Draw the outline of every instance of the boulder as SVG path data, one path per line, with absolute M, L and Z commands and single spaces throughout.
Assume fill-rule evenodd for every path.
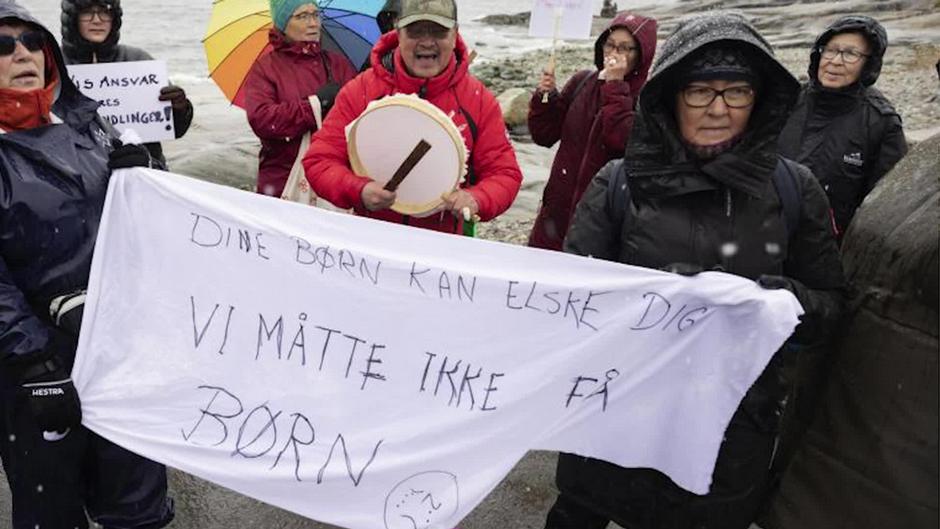
M 531 94 L 529 90 L 518 88 L 510 88 L 498 96 L 497 100 L 502 110 L 504 122 L 511 129 L 517 128 L 526 125 L 529 105 Z
M 938 459 L 938 437 L 940 409 L 938 358 L 940 354 L 940 245 L 937 238 L 940 215 L 940 134 L 918 144 L 871 192 L 858 211 L 843 240 L 843 264 L 852 288 L 844 325 L 840 332 L 813 420 L 782 479 L 768 516 L 760 525 L 767 529 L 826 529 L 838 526 L 862 529 L 939 527 L 940 523 L 940 463 Z

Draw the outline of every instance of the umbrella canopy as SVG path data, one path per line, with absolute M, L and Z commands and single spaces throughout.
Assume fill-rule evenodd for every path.
M 268 34 L 273 25 L 267 0 L 215 0 L 204 42 L 210 75 L 233 104 L 244 108 L 244 94 L 242 89 L 246 76 L 257 58 L 271 50 Z M 339 52 L 344 55 L 357 71 L 367 61 L 373 44 L 378 40 L 380 33 L 375 17 L 384 5 L 384 0 L 319 0 L 322 19 L 321 44 L 325 49 Z

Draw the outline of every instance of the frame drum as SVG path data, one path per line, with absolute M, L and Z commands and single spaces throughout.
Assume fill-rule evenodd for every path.
M 352 169 L 356 174 L 368 177 L 385 186 L 396 173 L 406 173 L 395 190 L 397 198 L 391 209 L 403 215 L 422 216 L 431 213 L 443 203 L 441 195 L 453 191 L 466 172 L 467 152 L 463 137 L 453 121 L 441 109 L 414 95 L 397 94 L 373 101 L 359 117 L 347 126 L 346 132 L 349 157 Z M 418 161 L 409 171 L 407 161 L 414 162 Z M 423 149 L 417 148 L 424 141 Z M 418 156 L 412 156 L 417 150 Z

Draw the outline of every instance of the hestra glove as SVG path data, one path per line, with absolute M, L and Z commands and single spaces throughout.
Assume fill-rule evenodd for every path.
M 32 413 L 40 430 L 55 432 L 64 432 L 80 424 L 82 416 L 80 402 L 75 388 L 69 375 L 58 364 L 55 360 L 47 360 L 30 367 L 26 379 L 21 386 L 26 396 Z

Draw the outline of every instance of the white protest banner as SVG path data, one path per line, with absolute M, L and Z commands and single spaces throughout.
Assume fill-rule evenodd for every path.
M 534 0 L 530 19 L 529 36 L 533 37 L 565 39 L 569 40 L 586 39 L 590 38 L 593 16 L 594 0 Z
M 99 113 L 121 132 L 132 128 L 145 143 L 175 139 L 171 103 L 158 100 L 160 89 L 169 84 L 165 60 L 68 65 L 70 78 L 83 94 L 99 102 Z
M 528 449 L 553 449 L 603 458 L 621 465 L 659 468 L 692 492 L 707 492 L 724 430 L 740 400 L 799 321 L 800 305 L 789 292 L 764 290 L 751 281 L 713 271 L 692 278 L 564 254 L 466 238 L 335 213 L 147 169 L 131 169 L 113 175 L 98 238 L 73 377 L 83 402 L 84 424 L 102 436 L 143 455 L 259 499 L 321 521 L 354 529 L 452 528 L 492 490 Z

